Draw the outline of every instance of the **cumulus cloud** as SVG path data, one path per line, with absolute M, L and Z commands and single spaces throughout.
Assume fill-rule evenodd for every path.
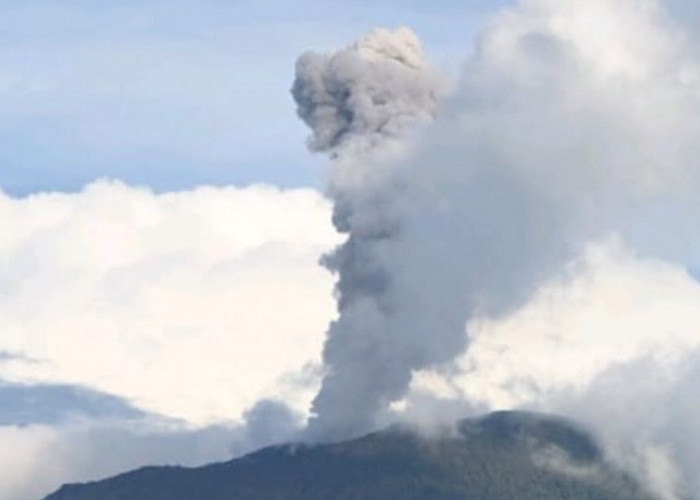
M 699 491 L 695 475 L 699 445 L 695 416 L 699 400 L 692 389 L 700 361 L 700 285 L 683 267 L 654 258 L 639 256 L 616 239 L 591 246 L 563 275 L 543 285 L 528 303 L 500 319 L 475 319 L 470 323 L 471 347 L 455 362 L 437 369 L 422 371 L 414 376 L 408 397 L 393 408 L 402 418 L 423 426 L 445 423 L 465 415 L 501 409 L 521 408 L 557 413 L 581 422 L 599 438 L 609 456 L 643 480 L 663 498 L 676 499 Z
M 227 459 L 261 446 L 291 439 L 298 432 L 316 386 L 324 326 L 333 315 L 332 278 L 317 263 L 319 256 L 340 241 L 332 227 L 328 203 L 313 189 L 283 190 L 268 186 L 205 188 L 161 194 L 111 181 L 99 181 L 76 193 L 42 193 L 19 199 L 0 193 L 0 275 L 4 285 L 0 300 L 0 439 L 4 452 L 0 462 L 0 499 L 9 500 L 37 499 L 66 482 L 94 480 L 148 464 L 196 465 Z
M 585 389 L 602 373 L 614 366 L 652 355 L 660 363 L 671 363 L 700 346 L 700 337 L 697 333 L 700 328 L 700 284 L 681 267 L 656 259 L 639 257 L 617 240 L 589 247 L 584 256 L 569 269 L 567 275 L 544 285 L 526 305 L 504 318 L 475 320 L 470 326 L 474 340 L 468 352 L 458 362 L 463 375 L 457 376 L 458 385 L 466 391 L 465 397 L 475 401 L 487 401 L 489 406 L 502 407 L 520 406 L 537 400 L 541 394 L 557 391 Z M 478 380 L 472 383 L 469 377 L 478 373 Z
M 329 205 L 313 189 L 283 191 L 272 187 L 228 188 L 203 187 L 188 191 L 160 194 L 114 182 L 100 181 L 75 194 L 45 193 L 17 199 L 0 193 L 0 276 L 4 285 L 0 303 L 0 348 L 34 360 L 7 359 L 0 363 L 0 378 L 17 382 L 78 384 L 122 397 L 145 410 L 199 424 L 222 420 L 237 420 L 261 398 L 283 398 L 302 412 L 314 388 L 314 366 L 318 364 L 324 325 L 334 314 L 331 296 L 332 278 L 316 264 L 320 255 L 339 241 L 329 222 Z

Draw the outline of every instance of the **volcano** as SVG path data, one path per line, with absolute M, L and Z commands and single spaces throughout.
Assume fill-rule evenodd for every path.
M 394 499 L 417 500 L 516 500 L 576 499 L 597 500 L 652 499 L 637 482 L 606 460 L 593 438 L 573 423 L 554 417 L 522 412 L 496 412 L 481 418 L 462 420 L 453 431 L 427 434 L 397 426 L 344 442 L 314 445 L 292 444 L 270 447 L 230 461 L 197 468 L 169 467 L 147 467 L 98 482 L 63 486 L 44 500 L 381 500 Z

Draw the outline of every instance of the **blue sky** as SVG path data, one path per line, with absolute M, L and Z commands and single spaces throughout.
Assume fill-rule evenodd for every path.
M 451 70 L 471 49 L 463 44 L 504 1 L 443 2 L 438 5 L 415 1 L 294 2 L 286 0 L 266 0 L 256 3 L 216 0 L 95 2 L 83 0 L 25 0 L 3 2 L 0 8 L 0 137 L 0 187 L 10 194 L 21 195 L 42 190 L 74 190 L 99 177 L 116 178 L 162 191 L 187 188 L 193 185 L 266 182 L 284 186 L 321 185 L 321 159 L 310 156 L 303 145 L 306 131 L 297 119 L 289 93 L 295 58 L 306 49 L 328 50 L 345 44 L 372 27 L 407 25 L 419 32 L 433 61 Z

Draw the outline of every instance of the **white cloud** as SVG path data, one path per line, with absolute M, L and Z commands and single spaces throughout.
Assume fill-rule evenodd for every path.
M 585 256 L 570 270 L 568 276 L 546 284 L 527 305 L 501 319 L 476 319 L 470 329 L 474 336 L 471 347 L 459 361 L 461 374 L 451 380 L 464 391 L 463 396 L 475 401 L 482 401 L 492 408 L 505 408 L 526 405 L 553 391 L 586 389 L 598 376 L 615 366 L 652 355 L 659 363 L 671 365 L 682 359 L 687 352 L 700 347 L 700 285 L 683 268 L 655 259 L 639 257 L 616 241 L 590 246 Z
M 100 181 L 75 194 L 46 193 L 19 199 L 0 194 L 0 274 L 4 287 L 0 300 L 0 348 L 21 353 L 40 362 L 8 361 L 0 365 L 0 376 L 12 380 L 80 384 L 126 398 L 143 409 L 197 423 L 240 418 L 241 413 L 263 397 L 280 397 L 302 412 L 314 387 L 303 380 L 304 372 L 319 362 L 323 333 L 334 312 L 331 275 L 317 265 L 320 255 L 339 241 L 331 227 L 328 203 L 314 190 L 283 191 L 262 185 L 243 189 L 202 187 L 195 190 L 158 195 L 115 182 Z
M 470 348 L 457 362 L 438 371 L 420 373 L 413 380 L 412 393 L 404 404 L 408 416 L 419 421 L 435 416 L 436 410 L 423 408 L 427 392 L 439 400 L 431 403 L 441 409 L 448 403 L 454 408 L 447 413 L 516 408 L 531 408 L 565 415 L 584 424 L 600 438 L 610 456 L 635 473 L 665 498 L 677 500 L 679 493 L 700 491 L 694 472 L 700 456 L 700 431 L 696 417 L 700 404 L 695 386 L 700 362 L 700 284 L 680 266 L 652 258 L 638 256 L 616 239 L 590 246 L 583 258 L 570 268 L 567 276 L 552 281 L 543 286 L 527 304 L 513 313 L 499 319 L 477 319 L 469 326 L 473 336 Z

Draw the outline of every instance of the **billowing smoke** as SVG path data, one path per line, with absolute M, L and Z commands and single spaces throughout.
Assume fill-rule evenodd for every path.
M 306 53 L 297 62 L 297 76 L 292 92 L 297 103 L 299 115 L 314 132 L 308 144 L 312 150 L 338 153 L 347 148 L 371 149 L 379 146 L 388 139 L 401 139 L 408 125 L 417 120 L 427 120 L 433 117 L 437 109 L 439 86 L 436 75 L 432 74 L 423 56 L 420 42 L 414 33 L 405 27 L 392 32 L 381 28 L 361 39 L 347 49 L 332 54 Z M 358 151 L 347 151 L 352 156 Z
M 396 201 L 402 201 L 390 191 L 404 187 L 394 185 L 386 165 L 369 165 L 385 151 L 395 149 L 416 122 L 428 120 L 436 113 L 440 81 L 426 63 L 417 37 L 407 28 L 394 31 L 377 30 L 346 49 L 331 55 L 307 53 L 297 62 L 297 76 L 292 91 L 297 102 L 299 115 L 312 128 L 311 149 L 330 151 L 335 159 L 331 188 L 335 202 L 333 223 L 340 232 L 350 233 L 347 242 L 325 260 L 326 265 L 340 276 L 337 288 L 340 317 L 331 327 L 325 350 L 325 363 L 328 368 L 323 388 L 314 403 L 315 418 L 310 427 L 311 432 L 324 438 L 345 436 L 371 428 L 373 417 L 391 401 L 401 396 L 410 380 L 411 369 L 426 366 L 440 353 L 420 352 L 431 349 L 432 341 L 409 347 L 396 336 L 404 319 L 402 303 L 391 304 L 395 299 L 394 273 L 384 255 L 399 237 L 401 217 Z M 462 341 L 444 348 L 450 352 L 461 347 Z M 390 311 L 395 305 L 402 309 L 395 314 Z M 426 337 L 417 334 L 416 342 Z
M 590 2 L 551 0 L 522 0 L 519 5 L 502 12 L 482 36 L 454 91 L 436 105 L 435 99 L 445 87 L 422 58 L 415 38 L 405 30 L 377 32 L 333 55 L 304 55 L 298 64 L 293 92 L 301 116 L 312 129 L 311 148 L 330 152 L 333 159 L 330 195 L 335 202 L 334 223 L 349 238 L 325 263 L 337 276 L 338 319 L 330 326 L 324 352 L 326 374 L 314 403 L 310 431 L 314 437 L 335 438 L 367 430 L 377 424 L 393 403 L 403 399 L 415 373 L 447 364 L 467 348 L 466 322 L 477 318 L 502 316 L 525 302 L 543 283 L 568 270 L 567 264 L 580 255 L 587 244 L 615 233 L 642 243 L 651 239 L 634 231 L 643 219 L 663 206 L 663 213 L 676 214 L 695 204 L 699 170 L 694 120 L 699 110 L 700 68 L 683 40 L 654 0 L 597 0 Z M 435 113 L 436 118 L 427 128 L 419 125 Z M 674 239 L 667 227 L 662 237 Z

